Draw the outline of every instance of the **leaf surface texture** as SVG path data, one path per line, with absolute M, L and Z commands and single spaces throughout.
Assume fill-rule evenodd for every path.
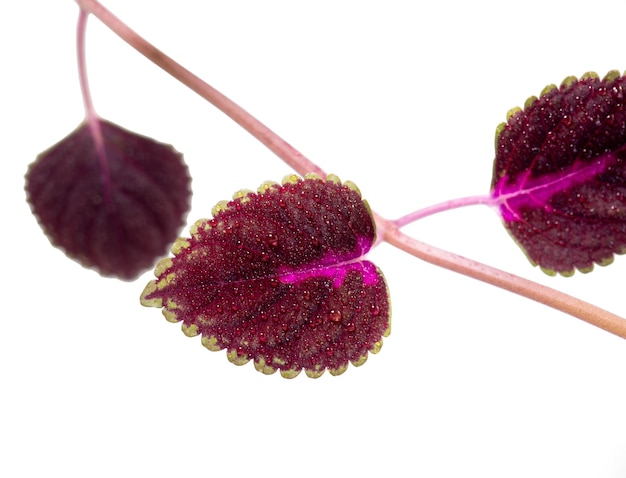
M 191 229 L 191 237 L 177 240 L 173 248 L 174 257 L 162 259 L 155 271 L 156 279 L 147 285 L 140 299 L 144 305 L 162 307 L 165 317 L 172 322 L 182 322 L 183 331 L 189 336 L 202 335 L 202 344 L 212 351 L 226 349 L 228 358 L 238 365 L 253 359 L 256 369 L 268 374 L 279 370 L 284 377 L 292 378 L 304 370 L 311 377 L 318 377 L 327 369 L 336 375 L 346 370 L 349 362 L 358 365 L 364 362 L 370 352 L 378 352 L 390 325 L 390 304 L 385 280 L 379 269 L 364 258 L 375 240 L 375 225 L 369 209 L 352 183 L 342 184 L 334 175 L 325 180 L 314 177 L 301 179 L 291 175 L 282 184 L 264 183 L 257 192 L 243 191 L 237 193 L 232 201 L 219 203 L 213 210 L 213 218 L 198 221 Z
M 626 103 L 625 99 L 626 77 L 613 70 L 602 79 L 591 72 L 580 78 L 569 77 L 558 87 L 552 85 L 546 88 L 539 97 L 529 97 L 524 108 L 511 110 L 506 123 L 499 126 L 496 135 L 496 150 L 491 191 L 498 204 L 506 228 L 532 261 L 549 274 L 572 275 L 576 269 L 585 272 L 592 270 L 594 264 L 608 265 L 616 254 L 626 252 Z
M 182 227 L 190 205 L 190 176 L 181 155 L 170 146 L 126 130 L 110 122 L 98 119 L 96 125 L 98 134 L 85 122 L 57 144 L 39 155 L 26 174 L 26 194 L 32 210 L 51 242 L 86 267 L 93 268 L 103 275 L 130 280 L 154 265 L 158 258 L 164 255 Z

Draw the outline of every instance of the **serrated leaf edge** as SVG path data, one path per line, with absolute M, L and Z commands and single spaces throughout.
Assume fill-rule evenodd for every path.
M 604 267 L 613 263 L 616 255 L 621 255 L 626 254 L 626 248 L 622 251 L 616 252 L 605 258 L 597 260 L 588 267 L 584 268 L 573 268 L 569 270 L 558 272 L 552 269 L 539 266 L 540 270 L 547 275 L 553 277 L 559 275 L 563 277 L 572 277 L 577 270 L 583 274 L 587 274 L 593 271 L 595 265 Z M 525 101 L 523 109 L 517 106 L 508 110 L 506 114 L 506 121 L 499 123 L 496 128 L 494 142 L 497 148 L 499 138 L 511 117 L 517 113 L 530 107 L 540 98 L 535 96 L 531 96 Z M 560 88 L 566 88 L 570 87 L 578 81 L 586 79 L 600 79 L 599 75 L 593 71 L 587 71 L 578 78 L 572 75 L 565 78 L 560 84 Z M 601 81 L 611 82 L 620 78 L 626 75 L 626 69 L 621 73 L 618 69 L 608 70 Z M 537 267 L 537 263 L 531 259 L 526 250 L 508 230 L 510 236 L 525 255 L 532 266 Z M 550 92 L 557 87 L 553 84 L 548 84 L 541 92 L 539 97 L 541 97 Z
M 155 290 L 164 288 L 175 280 L 174 273 L 162 277 L 173 264 L 171 257 L 165 257 L 158 262 L 154 272 L 157 279 L 149 281 L 139 298 L 142 306 L 162 308 L 162 314 L 167 321 L 174 323 L 180 322 L 175 312 L 175 303 L 162 304 L 162 298 L 154 299 L 146 299 Z M 314 173 L 309 173 L 302 178 L 294 173 L 286 176 L 281 180 L 281 185 L 294 184 L 305 179 L 320 180 L 344 186 L 355 192 L 362 198 L 359 188 L 351 181 L 342 182 L 337 175 L 328 174 L 325 179 Z M 376 354 L 382 349 L 383 339 L 391 334 L 391 305 L 390 305 L 388 326 L 380 340 L 373 344 L 372 348 L 358 359 L 350 362 L 353 366 L 358 367 L 362 365 L 367 361 L 369 353 Z M 272 375 L 279 369 L 270 365 L 262 357 L 253 360 L 254 368 L 263 374 Z M 226 357 L 233 364 L 241 366 L 249 362 L 250 358 L 238 355 L 237 349 L 226 349 Z M 218 347 L 216 338 L 209 336 L 201 336 L 201 343 L 208 351 L 219 352 L 225 349 Z M 190 246 L 189 239 L 184 237 L 179 237 L 171 247 L 172 254 L 177 255 L 183 250 Z M 183 323 L 181 329 L 184 335 L 191 338 L 199 335 L 199 330 L 196 324 L 187 325 Z M 323 366 L 313 369 L 304 369 L 305 375 L 310 378 L 320 378 L 327 369 Z M 221 212 L 229 208 L 229 201 L 221 200 L 212 209 L 212 217 L 216 216 Z M 262 183 L 256 190 L 257 194 L 262 194 L 279 184 L 269 180 Z M 199 219 L 190 228 L 190 232 L 193 237 L 201 227 L 207 227 L 208 219 Z M 303 370 L 280 370 L 280 375 L 284 378 L 291 379 L 297 377 Z M 349 364 L 347 363 L 337 368 L 327 370 L 331 376 L 339 376 L 347 370 Z M 243 199 L 254 192 L 248 189 L 241 189 L 233 194 L 233 199 Z M 371 210 L 367 201 L 362 201 L 371 216 Z

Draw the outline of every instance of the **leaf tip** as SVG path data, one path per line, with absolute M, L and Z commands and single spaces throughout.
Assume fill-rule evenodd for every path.
M 212 207 L 211 212 L 212 216 L 214 217 L 218 216 L 221 212 L 225 211 L 228 207 L 228 201 L 224 200 L 222 200 L 217 203 Z
M 600 260 L 595 263 L 601 267 L 605 267 L 612 264 L 614 261 L 615 257 L 616 256 L 612 255 L 611 256 L 601 260 Z
M 240 189 L 233 194 L 232 197 L 233 200 L 242 199 L 244 199 L 250 194 L 254 192 L 249 189 Z
M 240 366 L 244 365 L 249 362 L 249 358 L 245 354 L 241 353 L 236 349 L 228 350 L 226 355 L 228 360 L 235 365 Z
M 381 339 L 376 342 L 373 345 L 370 351 L 371 353 L 375 354 L 379 353 L 382 348 L 383 344 L 383 340 Z
M 514 107 L 510 109 L 509 109 L 506 114 L 506 120 L 507 122 L 511 120 L 511 118 L 522 111 L 520 107 Z
M 550 84 L 546 86 L 545 86 L 541 92 L 540 95 L 540 97 L 542 97 L 556 90 L 558 90 L 558 87 L 554 84 Z
M 502 122 L 496 127 L 495 134 L 494 145 L 497 149 L 499 139 L 506 126 L 507 122 Z
M 285 176 L 284 176 L 281 181 L 282 186 L 283 185 L 294 184 L 298 183 L 301 179 L 298 175 L 294 174 L 290 174 Z
M 160 260 L 156 265 L 154 273 L 157 278 L 159 278 L 168 270 L 173 266 L 173 262 L 171 258 L 169 257 L 165 257 Z
M 277 369 L 273 367 L 269 366 L 263 357 L 258 357 L 258 358 L 254 360 L 254 366 L 255 370 L 264 374 L 265 375 L 271 375 L 275 373 Z
M 260 194 L 264 194 L 265 193 L 269 190 L 279 184 L 274 181 L 269 180 L 264 182 L 257 188 L 257 192 Z
M 341 181 L 340 179 L 337 175 L 333 174 L 328 174 L 325 181 L 339 185 L 343 183 Z
M 338 376 L 343 374 L 348 368 L 348 364 L 347 363 L 343 365 L 333 369 L 329 369 L 329 373 L 333 376 Z
M 214 336 L 202 335 L 201 342 L 204 347 L 211 351 L 217 352 L 218 351 L 222 350 L 222 348 L 219 344 L 217 338 Z
M 321 377 L 324 373 L 325 372 L 325 368 L 321 367 L 315 367 L 317 368 L 309 369 L 305 369 L 305 373 L 307 377 L 316 379 Z
M 599 79 L 599 75 L 596 72 L 592 71 L 587 71 L 589 72 L 585 72 L 580 78 L 581 80 L 585 80 L 592 79 L 597 80 Z
M 533 95 L 533 96 L 528 97 L 524 104 L 524 109 L 527 109 L 533 106 L 538 99 L 538 97 Z
M 622 76 L 618 70 L 611 70 L 603 77 L 603 81 L 608 83 L 616 80 Z M 624 75 L 626 75 L 626 72 L 624 72 Z
M 177 255 L 181 253 L 184 249 L 188 249 L 190 247 L 190 243 L 188 239 L 183 237 L 180 237 L 176 239 L 171 248 L 171 252 L 175 255 Z
M 321 176 L 316 173 L 306 173 L 303 178 L 306 180 L 322 180 Z
M 368 354 L 366 353 L 357 359 L 351 361 L 352 365 L 356 367 L 359 367 L 366 363 L 366 362 L 368 358 Z
M 349 180 L 343 183 L 347 188 L 355 192 L 360 196 L 358 197 L 362 197 L 361 191 L 355 183 Z
M 578 83 L 578 78 L 575 76 L 571 75 L 567 77 L 561 82 L 560 87 L 561 89 L 565 88 L 569 88 L 575 84 L 577 81 Z
M 178 323 L 180 320 L 175 312 L 171 310 L 165 308 L 162 310 L 162 314 L 167 321 L 171 323 Z
M 301 370 L 291 369 L 287 370 L 282 370 L 280 371 L 280 375 L 284 378 L 288 379 L 292 379 L 298 376 L 301 372 Z
M 155 298 L 148 298 L 152 293 L 156 291 L 157 288 L 155 280 L 151 280 L 145 287 L 140 297 L 140 302 L 142 306 L 149 307 L 154 307 L 159 308 L 163 307 L 162 298 L 159 297 Z
M 184 335 L 188 337 L 196 337 L 199 333 L 199 329 L 197 325 L 195 324 L 186 324 L 183 322 L 181 326 L 181 329 Z

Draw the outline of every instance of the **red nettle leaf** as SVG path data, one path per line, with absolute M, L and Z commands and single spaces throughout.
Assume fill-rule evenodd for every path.
M 284 377 L 295 377 L 303 368 L 310 377 L 319 377 L 327 368 L 334 376 L 344 372 L 350 362 L 357 366 L 365 361 L 369 352 L 377 352 L 390 329 L 390 307 L 387 287 L 381 271 L 364 258 L 375 240 L 375 225 L 369 208 L 352 182 L 343 184 L 333 175 L 324 180 L 312 175 L 303 180 L 292 175 L 281 184 L 264 183 L 256 193 L 245 191 L 238 192 L 230 203 L 221 202 L 213 210 L 213 219 L 200 220 L 191 228 L 191 238 L 178 238 L 172 249 L 175 257 L 163 259 L 156 267 L 157 280 L 149 282 L 141 296 L 142 305 L 160 307 L 168 321 L 182 321 L 183 332 L 190 337 L 201 334 L 203 345 L 211 350 L 227 349 L 227 357 L 237 365 L 253 360 L 257 370 L 268 374 L 279 370 Z
M 190 177 L 181 155 L 170 146 L 126 130 L 112 123 L 94 118 L 92 123 L 85 122 L 61 141 L 40 155 L 30 166 L 26 175 L 26 192 L 33 212 L 52 243 L 84 266 L 96 269 L 100 274 L 129 280 L 153 266 L 157 259 L 163 256 L 182 228 L 190 203 Z
M 506 123 L 499 126 L 496 135 L 496 154 L 491 192 L 499 207 L 506 228 L 526 253 L 530 260 L 548 273 L 570 275 L 577 269 L 584 272 L 592 270 L 594 263 L 604 265 L 612 262 L 614 255 L 626 252 L 626 77 L 613 70 L 602 79 L 591 72 L 580 78 L 569 77 L 558 87 L 551 85 L 544 90 L 539 98 L 533 97 L 528 99 L 523 109 L 510 110 Z

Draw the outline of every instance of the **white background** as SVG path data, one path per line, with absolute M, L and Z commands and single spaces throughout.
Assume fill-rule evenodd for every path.
M 0 327 L 0 476 L 231 476 L 626 477 L 626 341 L 541 305 L 432 266 L 383 244 L 369 255 L 387 276 L 393 301 L 393 330 L 379 355 L 338 377 L 284 379 L 229 364 L 224 352 L 210 353 L 163 318 L 158 310 L 139 306 L 139 295 L 152 272 L 131 283 L 102 278 L 71 261 L 48 243 L 25 202 L 23 175 L 37 154 L 67 135 L 83 118 L 73 51 L 77 6 L 70 0 L 3 3 L 0 24 L 3 66 L 0 81 L 2 159 L 2 319 Z M 390 219 L 442 200 L 488 192 L 493 155 L 493 133 L 509 109 L 567 76 L 626 68 L 624 42 L 625 1 L 552 1 L 498 2 L 238 1 L 229 2 L 109 0 L 104 3 L 148 39 L 249 110 L 323 168 L 357 183 L 373 209 Z M 92 18 L 88 29 L 88 64 L 95 106 L 103 117 L 182 150 L 193 175 L 194 199 L 188 223 L 209 215 L 212 205 L 241 188 L 254 188 L 267 179 L 279 180 L 290 170 L 226 117 L 152 65 Z M 548 277 L 530 266 L 491 210 L 478 207 L 441 214 L 406 229 L 417 238 L 561 289 L 626 317 L 626 258 L 617 258 L 614 265 L 568 279 Z

